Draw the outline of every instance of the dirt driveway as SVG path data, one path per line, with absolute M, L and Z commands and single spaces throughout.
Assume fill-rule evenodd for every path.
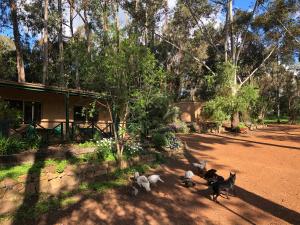
M 155 187 L 151 193 L 143 193 L 136 198 L 127 196 L 124 190 L 112 190 L 104 195 L 86 196 L 81 196 L 78 202 L 68 207 L 44 216 L 40 219 L 39 224 L 110 224 L 123 225 L 146 224 L 177 224 L 181 225 L 196 224 L 293 224 L 300 224 L 300 127 L 290 126 L 272 126 L 262 130 L 256 131 L 251 134 L 238 136 L 226 135 L 209 135 L 203 134 L 181 135 L 182 140 L 186 141 L 188 149 L 182 159 L 169 161 L 158 171 L 166 182 Z M 208 168 L 216 168 L 221 175 L 228 177 L 230 169 L 236 171 L 237 175 L 236 197 L 232 197 L 228 200 L 221 197 L 218 204 L 210 200 L 210 191 L 206 185 L 204 180 L 199 177 L 195 178 L 197 185 L 193 188 L 188 189 L 181 186 L 178 178 L 190 167 L 190 163 L 197 161 L 199 159 L 208 159 Z

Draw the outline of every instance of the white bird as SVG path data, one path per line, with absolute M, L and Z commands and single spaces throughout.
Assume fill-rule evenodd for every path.
M 196 167 L 200 169 L 200 170 L 204 170 L 206 167 L 207 160 L 206 162 L 206 160 L 202 160 L 198 163 L 192 163 L 194 167 Z
M 155 184 L 159 181 L 163 183 L 165 182 L 160 178 L 160 176 L 155 174 L 153 175 L 148 176 L 148 180 L 150 183 L 151 184 Z
M 187 171 L 186 170 L 184 178 L 187 179 L 193 179 L 191 178 L 195 175 L 194 174 L 191 170 Z
M 143 176 L 138 176 L 136 179 L 137 184 L 141 187 L 143 187 L 147 190 L 145 191 L 151 191 L 150 184 L 150 183 L 146 176 L 142 175 Z
M 137 188 L 133 186 L 132 187 L 132 195 L 137 196 L 138 192 L 139 192 Z
M 139 173 L 140 172 L 135 172 L 134 174 L 134 178 L 135 180 L 140 176 Z

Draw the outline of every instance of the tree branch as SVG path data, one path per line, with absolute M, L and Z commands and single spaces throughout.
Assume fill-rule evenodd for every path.
M 263 60 L 260 65 L 253 70 L 244 80 L 244 81 L 241 82 L 239 86 L 240 87 L 246 83 L 257 71 L 270 57 L 273 53 L 278 47 L 277 44 Z
M 189 5 L 190 4 L 184 3 L 188 9 L 192 17 L 196 24 L 199 28 L 202 34 L 203 34 L 207 37 L 206 38 L 210 44 L 211 45 L 212 45 L 217 52 L 220 53 L 220 52 L 214 43 L 211 36 L 209 32 L 205 27 L 206 26 L 203 26 L 203 21 L 202 23 L 201 19 L 197 18 L 196 16 Z M 200 21 L 202 25 L 202 26 L 200 26 L 198 21 Z M 205 34 L 206 32 L 206 36 Z
M 155 33 L 154 34 L 167 43 L 171 45 L 177 49 L 182 51 L 190 56 L 195 60 L 201 64 L 207 69 L 214 75 L 216 75 L 213 71 L 205 62 L 206 61 L 203 61 L 194 56 L 189 52 L 181 48 L 175 44 L 170 41 L 166 38 L 159 34 Z
M 241 45 L 240 45 L 236 54 L 235 61 L 235 65 L 237 65 L 241 51 L 244 46 L 247 35 L 247 32 L 251 24 L 251 22 L 254 16 L 256 10 L 259 5 L 259 1 L 257 0 L 255 2 L 255 4 L 251 13 L 251 16 L 246 27 L 244 31 L 241 35 L 242 41 L 241 40 Z
M 78 15 L 79 15 L 81 19 L 82 19 L 84 23 L 88 23 L 87 22 L 83 16 L 81 15 L 80 10 L 75 7 L 74 5 L 70 3 L 70 0 L 68 0 L 68 2 L 71 8 L 72 7 L 74 9 L 77 14 L 74 18 Z

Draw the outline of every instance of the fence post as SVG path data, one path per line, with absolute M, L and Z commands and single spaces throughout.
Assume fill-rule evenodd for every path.
M 94 139 L 95 131 L 95 125 L 93 120 L 92 122 L 92 139 Z
M 64 133 L 62 132 L 64 132 L 63 123 L 62 121 L 61 124 L 61 139 L 62 141 L 64 137 Z

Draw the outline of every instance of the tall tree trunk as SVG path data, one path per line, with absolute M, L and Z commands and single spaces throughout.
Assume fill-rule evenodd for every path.
M 145 46 L 148 46 L 148 39 L 149 27 L 148 18 L 149 20 L 148 15 L 148 7 L 146 2 L 145 5 L 146 3 L 145 12 L 145 27 L 144 42 Z
M 114 21 L 115 25 L 116 39 L 116 45 L 118 50 L 119 50 L 120 42 L 120 38 L 119 23 L 119 9 L 118 0 L 115 0 L 114 3 L 113 7 Z
M 63 15 L 62 4 L 62 0 L 58 0 L 58 4 L 59 22 L 59 30 L 58 34 L 59 52 L 59 72 L 60 78 L 63 82 L 64 72 L 64 60 L 63 37 Z M 67 81 L 66 83 L 68 83 Z
M 91 42 L 90 33 L 91 35 L 89 20 L 87 15 L 88 13 L 89 0 L 84 0 L 83 10 L 84 16 L 84 20 L 85 18 L 84 24 L 86 39 L 87 51 L 90 57 L 91 47 Z
M 108 4 L 107 0 L 104 0 L 103 13 L 102 13 L 103 29 L 103 41 L 105 47 L 108 43 Z
M 168 0 L 164 0 L 164 18 L 165 16 L 164 21 L 163 30 L 166 31 L 168 30 L 168 15 L 169 11 L 168 4 Z
M 49 3 L 48 0 L 44 0 L 44 19 L 43 30 L 44 28 L 43 37 L 43 74 L 42 83 L 45 84 L 48 78 L 48 7 Z
M 14 42 L 16 47 L 16 56 L 17 66 L 18 78 L 18 82 L 25 82 L 25 74 L 24 65 L 23 54 L 21 45 L 20 36 L 18 25 L 18 24 L 17 6 L 15 0 L 9 0 L 10 7 L 11 13 L 11 19 L 13 27 Z
M 240 122 L 239 116 L 239 112 L 234 112 L 231 118 L 231 127 L 234 132 L 238 126 Z
M 75 41 L 74 32 L 73 19 L 74 21 L 74 0 L 69 0 L 70 8 L 70 18 L 69 25 L 72 39 L 72 43 L 76 42 Z M 78 55 L 76 51 L 74 51 L 75 59 L 74 65 L 75 69 L 75 86 L 78 90 L 80 88 L 80 84 L 79 69 L 79 62 Z
M 228 25 L 229 21 L 229 10 L 228 3 L 226 9 L 226 14 L 225 29 L 225 35 L 224 50 L 224 59 L 227 64 L 228 58 L 228 46 L 229 32 L 229 28 L 228 30 L 229 24 Z
M 229 26 L 230 31 L 231 47 L 231 60 L 233 64 L 235 63 L 235 59 L 236 49 L 234 36 L 233 29 L 233 0 L 228 0 L 228 10 Z

